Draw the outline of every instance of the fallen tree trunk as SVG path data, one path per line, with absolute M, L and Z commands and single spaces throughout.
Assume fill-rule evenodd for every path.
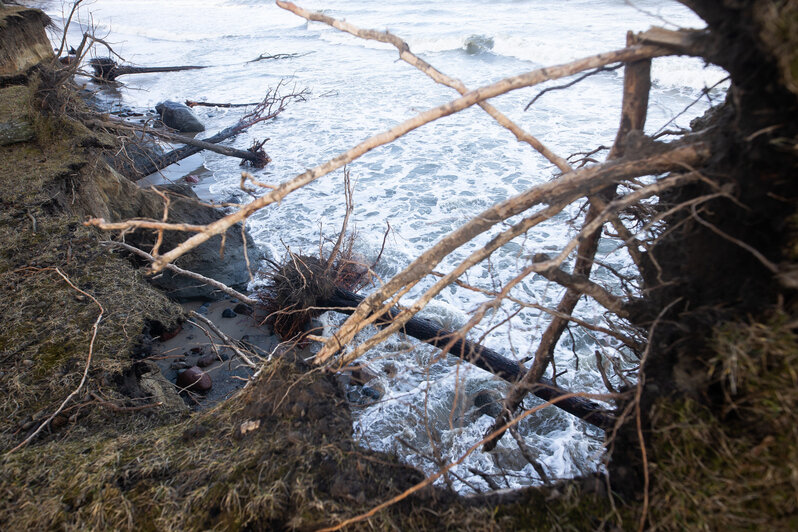
M 161 156 L 149 160 L 147 164 L 136 169 L 144 176 L 154 173 L 174 163 L 200 152 L 204 149 L 209 149 L 208 146 L 213 146 L 215 151 L 228 155 L 232 155 L 238 157 L 242 156 L 234 153 L 223 153 L 216 144 L 239 133 L 241 129 L 240 126 L 233 126 L 225 129 L 209 138 L 200 140 L 190 139 L 192 142 L 186 142 L 187 145 L 168 152 Z M 184 138 L 176 139 L 177 135 L 171 137 L 180 142 L 184 142 Z M 240 150 L 234 150 L 236 152 L 243 152 Z M 232 147 L 226 150 L 233 150 Z M 251 152 L 246 152 L 254 156 Z M 156 134 L 151 131 L 148 132 Z
M 414 316 L 404 326 L 403 331 L 408 335 L 440 348 L 447 348 L 450 355 L 460 358 L 511 383 L 519 381 L 527 371 L 519 364 L 484 346 L 466 339 L 456 337 L 456 333 L 441 328 L 431 321 Z M 585 421 L 605 430 L 611 429 L 616 421 L 601 405 L 580 397 L 571 397 L 557 401 L 554 405 Z M 320 307 L 330 307 L 339 312 L 350 314 L 365 297 L 337 287 L 330 297 L 316 304 Z M 536 396 L 547 401 L 572 393 L 557 386 L 549 379 L 543 377 L 531 391 Z M 401 311 L 394 306 L 378 320 L 376 324 L 387 324 Z
M 95 120 L 88 123 L 96 126 L 120 130 L 141 132 L 167 140 L 186 144 L 186 147 L 176 149 L 152 160 L 144 167 L 135 167 L 143 176 L 153 173 L 167 166 L 202 150 L 207 150 L 224 155 L 250 161 L 256 168 L 262 168 L 271 160 L 265 153 L 222 146 L 215 144 L 238 133 L 235 126 L 226 129 L 218 134 L 203 140 L 180 135 L 137 126 L 121 122 Z M 193 151 L 184 148 L 189 147 L 198 148 Z M 228 134 L 232 130 L 232 134 Z
M 144 67 L 120 66 L 110 58 L 95 58 L 90 60 L 89 63 L 93 70 L 96 78 L 101 81 L 108 82 L 112 82 L 118 77 L 122 75 L 145 73 L 154 73 L 171 72 L 201 69 L 208 68 L 205 66 L 185 66 L 163 67 Z

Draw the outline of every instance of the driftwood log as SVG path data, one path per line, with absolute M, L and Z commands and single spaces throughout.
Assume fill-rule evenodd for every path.
M 103 58 L 94 58 L 89 61 L 89 65 L 92 67 L 96 79 L 100 81 L 109 82 L 115 81 L 116 78 L 122 75 L 146 73 L 157 73 L 183 71 L 208 68 L 205 66 L 183 66 L 161 67 L 144 67 L 122 66 L 118 65 L 112 58 L 105 57 Z
M 147 164 L 137 169 L 144 176 L 154 173 L 172 164 L 206 149 L 225 155 L 242 158 L 246 160 L 262 162 L 264 166 L 268 159 L 264 161 L 262 156 L 252 152 L 214 145 L 235 135 L 241 131 L 241 126 L 231 126 L 206 139 L 198 140 L 176 135 L 168 135 L 169 139 L 188 144 L 168 152 L 161 156 L 149 160 Z
M 463 338 L 458 338 L 454 332 L 441 328 L 432 321 L 413 316 L 403 327 L 403 331 L 408 335 L 442 349 L 447 348 L 450 355 L 460 358 L 511 383 L 515 383 L 522 379 L 526 372 L 521 365 L 484 346 Z M 587 422 L 605 430 L 611 429 L 617 420 L 607 413 L 605 408 L 595 402 L 579 397 L 571 397 L 559 400 L 553 405 Z M 331 296 L 316 303 L 320 307 L 326 307 L 348 314 L 362 301 L 364 297 L 337 287 Z M 549 401 L 562 397 L 571 393 L 556 386 L 549 378 L 541 377 L 531 391 L 537 397 Z M 394 306 L 376 322 L 379 324 L 387 324 L 401 311 Z

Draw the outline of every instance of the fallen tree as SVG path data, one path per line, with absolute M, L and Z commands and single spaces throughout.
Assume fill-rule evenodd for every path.
M 138 67 L 126 65 L 118 65 L 111 57 L 103 57 L 99 58 L 92 58 L 89 63 L 93 70 L 96 80 L 107 83 L 115 81 L 119 76 L 133 74 L 174 72 L 191 70 L 195 70 L 207 68 L 207 66 L 178 66 L 156 67 Z

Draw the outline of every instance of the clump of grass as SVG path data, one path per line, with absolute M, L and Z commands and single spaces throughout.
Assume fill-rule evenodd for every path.
M 713 406 L 688 398 L 672 401 L 661 400 L 653 409 L 650 445 L 654 453 L 652 468 L 654 483 L 650 521 L 652 528 L 668 530 L 683 529 L 795 529 L 798 524 L 798 370 L 798 338 L 786 315 L 780 314 L 765 323 L 729 324 L 716 328 L 713 344 L 715 353 L 709 372 L 722 399 Z

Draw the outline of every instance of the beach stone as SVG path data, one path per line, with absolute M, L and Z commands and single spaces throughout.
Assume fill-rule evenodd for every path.
M 213 354 L 208 354 L 201 357 L 197 360 L 196 365 L 200 367 L 206 367 L 212 365 L 218 358 Z
M 362 397 L 375 401 L 381 400 L 382 394 L 378 389 L 367 386 L 364 386 L 361 391 Z
M 212 388 L 212 382 L 210 376 L 208 375 L 198 367 L 193 366 L 180 373 L 177 378 L 177 385 L 182 388 L 189 389 L 192 391 L 199 391 L 203 392 L 208 391 Z
M 176 361 L 174 361 L 170 364 L 170 368 L 174 370 L 178 370 L 185 369 L 189 367 L 190 367 L 188 363 L 184 361 L 180 360 Z
M 237 316 L 236 312 L 233 309 L 227 308 L 225 309 L 224 309 L 221 315 L 224 318 L 233 318 Z
M 176 263 L 181 267 L 213 279 L 237 289 L 246 289 L 249 279 L 244 250 L 246 245 L 248 258 L 255 264 L 262 257 L 263 251 L 258 249 L 248 234 L 245 242 L 241 234 L 241 225 L 236 225 L 228 230 L 225 237 L 224 256 L 220 258 L 221 235 L 217 235 L 180 258 Z M 159 189 L 172 194 L 169 209 L 169 222 L 205 225 L 215 222 L 224 216 L 223 212 L 212 207 L 202 205 L 196 194 L 187 183 L 160 186 Z M 154 285 L 166 291 L 170 297 L 180 302 L 195 300 L 220 300 L 225 294 L 212 286 L 199 283 L 195 280 L 167 270 L 150 280 Z M 131 216 L 160 219 L 163 213 L 163 199 L 153 193 L 152 202 Z M 133 233 L 128 238 L 127 242 L 144 250 L 156 243 L 154 232 L 141 230 Z M 170 231 L 165 234 L 162 249 L 172 249 L 185 239 L 185 235 L 176 231 Z M 199 314 L 203 314 L 203 309 L 198 309 Z
M 172 101 L 165 101 L 156 105 L 155 110 L 161 115 L 161 120 L 165 125 L 182 132 L 197 132 L 204 131 L 205 127 L 191 108 L 181 103 Z
M 501 394 L 493 390 L 480 390 L 474 397 L 474 405 L 477 409 L 478 415 L 488 415 L 492 417 L 496 417 L 501 413 L 503 406 L 503 398 Z
M 366 367 L 360 367 L 362 368 L 353 369 L 351 372 L 351 381 L 353 384 L 364 385 L 368 383 L 373 380 L 377 376 L 375 372 Z

